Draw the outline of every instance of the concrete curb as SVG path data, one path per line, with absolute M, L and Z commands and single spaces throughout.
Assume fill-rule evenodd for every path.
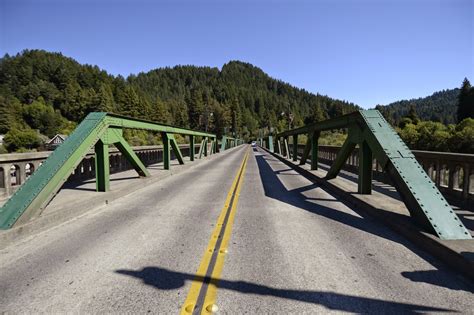
M 0 250 L 5 248 L 15 242 L 21 241 L 33 236 L 41 232 L 57 226 L 73 219 L 75 219 L 91 211 L 105 206 L 110 203 L 120 202 L 120 199 L 152 184 L 178 174 L 182 173 L 212 160 L 236 149 L 240 146 L 234 148 L 228 149 L 224 152 L 207 156 L 200 160 L 198 159 L 191 163 L 185 164 L 176 168 L 172 168 L 168 171 L 160 176 L 153 176 L 141 179 L 142 185 L 132 185 L 104 193 L 97 193 L 101 196 L 88 200 L 78 200 L 65 206 L 60 207 L 52 213 L 48 213 L 22 225 L 12 228 L 8 230 L 0 231 Z
M 391 229 L 403 236 L 418 247 L 446 264 L 462 275 L 474 281 L 474 260 L 463 256 L 460 250 L 456 250 L 454 244 L 470 244 L 469 248 L 473 248 L 474 240 L 444 241 L 432 235 L 422 231 L 407 217 L 403 218 L 397 214 L 382 210 L 371 204 L 358 198 L 348 191 L 330 182 L 295 164 L 283 157 L 266 149 L 261 148 L 282 162 L 296 171 L 307 179 L 319 185 L 331 194 L 335 195 L 350 206 L 385 224 Z

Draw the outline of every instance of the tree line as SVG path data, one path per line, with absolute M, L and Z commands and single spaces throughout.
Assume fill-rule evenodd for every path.
M 382 108 L 381 112 L 388 121 L 395 125 L 401 137 L 411 149 L 435 151 L 448 152 L 474 153 L 474 87 L 471 86 L 469 80 L 465 78 L 460 89 L 452 90 L 456 92 L 456 106 L 450 111 L 454 112 L 455 118 L 449 118 L 459 123 L 444 124 L 437 120 L 425 120 L 420 117 L 420 107 L 425 108 L 422 106 L 410 105 L 405 115 L 396 120 L 393 115 L 393 108 Z M 446 96 L 446 91 L 442 92 Z M 447 103 L 446 106 L 451 106 Z
M 208 67 L 182 66 L 158 69 L 127 77 L 113 76 L 93 65 L 83 65 L 59 53 L 52 53 L 41 50 L 26 50 L 14 56 L 5 55 L 0 61 L 0 134 L 6 134 L 8 151 L 32 149 L 38 146 L 43 136 L 51 137 L 58 133 L 69 134 L 88 113 L 95 111 L 103 111 L 195 129 L 204 130 L 221 135 L 225 132 L 248 139 L 256 136 L 259 128 L 272 128 L 276 131 L 287 129 L 289 122 L 292 129 L 305 123 L 334 117 L 359 109 L 355 104 L 308 92 L 276 79 L 271 78 L 260 69 L 248 63 L 233 61 L 223 65 L 222 69 Z M 159 135 L 151 135 L 145 132 L 133 131 L 126 134 L 133 144 L 149 144 L 159 141 Z

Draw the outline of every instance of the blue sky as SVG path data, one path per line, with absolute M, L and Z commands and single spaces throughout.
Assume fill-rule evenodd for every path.
M 0 54 L 14 54 L 24 49 L 41 49 L 60 52 L 82 63 L 95 64 L 113 74 L 127 75 L 160 67 L 188 64 L 220 67 L 230 60 L 242 60 L 256 65 L 272 76 L 309 91 L 351 101 L 367 108 L 401 99 L 425 96 L 439 90 L 460 86 L 464 76 L 474 82 L 474 0 L 385 0 L 269 1 L 222 1 L 68 0 L 0 0 Z

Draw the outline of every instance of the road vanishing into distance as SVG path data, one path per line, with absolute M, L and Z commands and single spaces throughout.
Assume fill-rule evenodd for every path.
M 205 314 L 215 312 L 222 314 L 309 314 L 333 312 L 392 313 L 474 312 L 473 285 L 377 221 L 363 218 L 356 212 L 261 149 L 242 145 L 176 175 L 165 178 L 111 203 L 4 249 L 0 251 L 0 313 L 108 313 Z

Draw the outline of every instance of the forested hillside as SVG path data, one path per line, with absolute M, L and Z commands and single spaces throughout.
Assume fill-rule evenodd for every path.
M 50 137 L 57 133 L 69 133 L 90 111 L 105 111 L 203 130 L 207 127 L 209 131 L 220 134 L 225 130 L 238 133 L 242 138 L 254 136 L 258 128 L 271 127 L 281 130 L 287 128 L 289 119 L 293 127 L 312 121 L 333 117 L 356 110 L 354 104 L 311 93 L 270 77 L 258 68 L 247 63 L 232 61 L 224 65 L 221 70 L 209 67 L 179 66 L 154 70 L 129 77 L 113 76 L 95 66 L 83 65 L 58 53 L 52 53 L 40 50 L 26 50 L 15 56 L 4 56 L 0 61 L 0 134 L 6 133 L 17 142 L 10 150 L 22 148 L 30 149 L 38 145 L 39 139 L 33 139 L 37 130 L 42 134 Z M 144 135 L 137 134 L 138 142 L 148 142 Z
M 389 121 L 394 125 L 398 125 L 402 118 L 408 114 L 412 106 L 414 107 L 419 118 L 424 121 L 431 121 L 440 122 L 444 124 L 452 124 L 458 122 L 456 117 L 458 100 L 460 89 L 456 88 L 454 89 L 449 89 L 433 93 L 431 96 L 408 100 L 403 100 L 391 103 L 385 106 L 377 106 L 376 109 L 380 110 Z

